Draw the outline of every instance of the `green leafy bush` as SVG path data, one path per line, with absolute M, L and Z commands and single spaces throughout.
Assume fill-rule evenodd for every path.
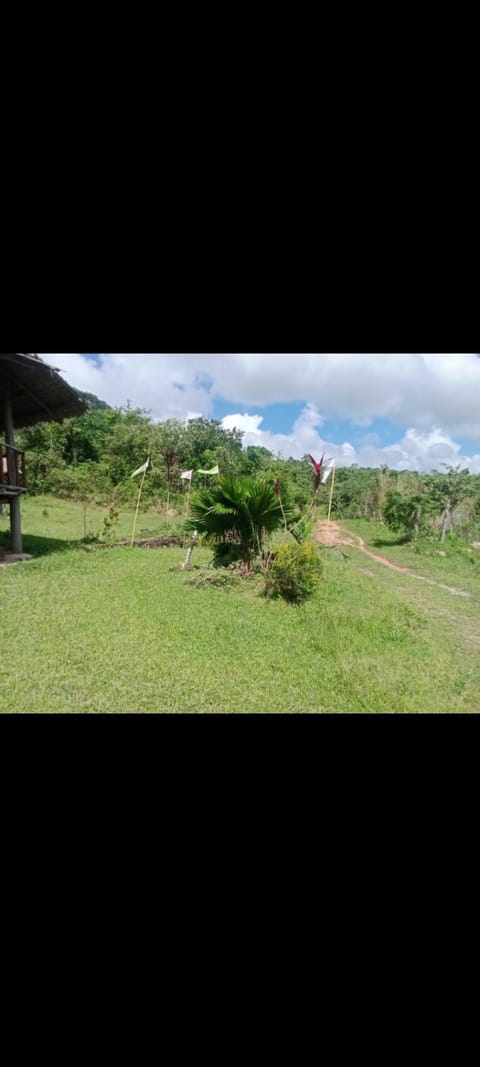
M 431 537 L 423 536 L 417 541 L 410 543 L 408 546 L 411 551 L 417 555 L 424 556 L 436 556 L 438 553 L 438 541 Z
M 429 508 L 429 501 L 420 493 L 414 493 L 405 496 L 395 491 L 390 491 L 387 495 L 383 513 L 384 521 L 389 528 L 400 534 L 402 540 L 406 543 L 416 540 L 427 532 L 426 518 Z
M 102 536 L 106 541 L 110 540 L 114 538 L 116 529 L 119 520 L 120 512 L 112 505 L 109 509 L 107 516 L 105 516 L 103 521 Z
M 266 585 L 266 594 L 272 596 L 279 596 L 291 603 L 302 603 L 313 595 L 323 575 L 323 563 L 318 550 L 315 545 L 310 542 L 300 544 L 290 545 L 285 544 L 280 546 L 276 552 L 267 576 Z

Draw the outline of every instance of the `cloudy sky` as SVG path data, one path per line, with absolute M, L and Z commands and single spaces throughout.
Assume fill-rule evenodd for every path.
M 480 474 L 480 359 L 476 354 L 294 355 L 41 354 L 46 361 L 61 369 L 66 380 L 76 388 L 93 393 L 114 407 L 125 404 L 128 399 L 136 406 L 148 409 L 154 419 L 195 417 L 201 415 L 222 420 L 225 427 L 237 426 L 245 431 L 244 445 L 259 444 L 283 456 L 300 458 L 308 451 L 318 456 L 325 450 L 342 464 L 368 466 L 385 464 L 395 469 L 441 470 L 441 463 L 461 464 Z

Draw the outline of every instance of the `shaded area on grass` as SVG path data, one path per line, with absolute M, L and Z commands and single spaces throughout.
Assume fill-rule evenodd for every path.
M 54 553 L 68 551 L 74 548 L 81 547 L 81 541 L 68 541 L 63 539 L 25 534 L 23 536 L 23 552 L 32 555 L 33 559 L 53 554 Z M 3 537 L 0 543 L 2 547 L 9 551 L 9 537 Z
M 375 547 L 383 547 L 404 546 L 408 543 L 405 538 L 398 537 L 400 538 L 389 539 L 375 538 L 370 541 L 370 544 Z

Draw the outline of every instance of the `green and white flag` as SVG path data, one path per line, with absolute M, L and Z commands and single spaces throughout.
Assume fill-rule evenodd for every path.
M 218 475 L 219 473 L 219 469 L 218 464 L 212 468 L 208 470 L 199 469 L 197 473 L 205 475 Z
M 133 478 L 143 473 L 147 470 L 149 463 L 149 457 L 146 462 L 140 467 L 131 474 L 131 478 Z

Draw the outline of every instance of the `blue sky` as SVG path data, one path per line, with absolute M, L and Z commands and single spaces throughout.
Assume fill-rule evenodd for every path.
M 188 418 L 200 415 L 221 420 L 226 427 L 236 425 L 245 432 L 244 444 L 261 444 L 279 455 L 301 457 L 305 452 L 334 454 L 338 463 L 376 466 L 386 463 L 393 468 L 429 470 L 447 463 L 460 463 L 480 473 L 480 359 L 474 354 L 431 355 L 413 354 L 360 355 L 350 354 L 260 355 L 70 354 L 43 357 L 63 371 L 66 380 L 75 387 L 95 394 L 113 406 L 130 402 L 151 411 L 153 419 Z

